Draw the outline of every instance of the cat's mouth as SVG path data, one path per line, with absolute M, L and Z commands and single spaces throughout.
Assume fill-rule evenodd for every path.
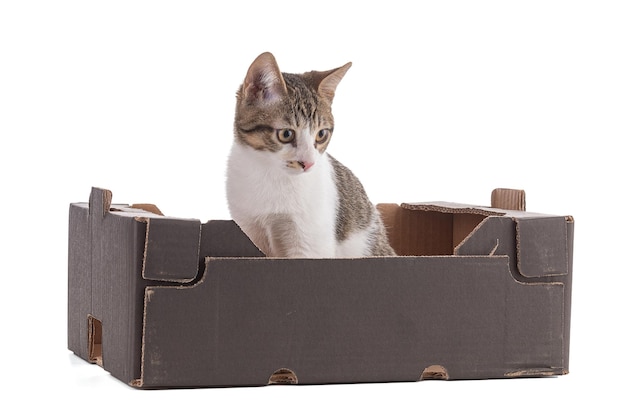
M 299 161 L 288 161 L 287 163 L 287 167 L 292 169 L 297 170 L 300 172 L 306 172 L 310 170 L 314 165 L 315 163 L 313 162 Z

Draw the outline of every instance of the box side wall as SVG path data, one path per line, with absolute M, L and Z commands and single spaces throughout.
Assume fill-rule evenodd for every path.
M 572 286 L 573 276 L 574 220 L 570 217 L 551 217 L 542 222 L 541 219 L 531 219 L 530 223 L 540 220 L 537 227 L 548 229 L 538 239 L 544 240 L 540 248 L 536 248 L 533 255 L 533 249 L 528 247 L 538 243 L 537 239 L 530 243 L 521 243 L 518 248 L 519 250 L 517 256 L 518 261 L 513 272 L 517 280 L 526 284 L 541 283 L 554 283 L 563 285 L 564 293 L 562 302 L 563 324 L 561 335 L 563 342 L 562 350 L 564 373 L 569 372 Z M 529 269 L 528 262 L 529 254 L 532 258 L 535 262 L 536 268 Z M 524 262 L 519 262 L 520 256 L 524 257 Z M 517 225 L 519 230 L 520 222 L 518 221 Z
M 145 223 L 140 223 L 131 216 L 110 212 L 110 192 L 93 188 L 89 204 L 74 204 L 70 206 L 68 266 L 68 347 L 83 359 L 99 364 L 117 378 L 127 383 L 140 377 L 142 320 L 143 316 L 143 296 L 146 283 L 141 279 L 141 271 L 145 238 Z
M 85 360 L 89 360 L 88 339 L 88 329 L 87 318 L 91 311 L 91 240 L 88 222 L 88 209 L 77 204 L 72 204 L 69 209 L 68 254 L 68 348 L 76 354 Z
M 564 333 L 565 331 L 564 340 L 565 340 L 564 347 L 564 366 L 567 372 L 569 372 L 570 342 L 571 318 L 572 291 L 573 281 L 573 264 L 574 260 L 573 256 L 574 248 L 574 222 L 572 218 L 570 218 L 567 225 L 568 247 L 569 254 L 568 257 L 568 274 L 565 280 L 565 303 L 564 312 L 565 316 Z
M 565 314 L 565 289 L 563 283 L 539 283 L 531 284 L 509 283 L 507 287 L 507 299 L 505 307 L 506 317 L 515 320 L 508 322 L 504 355 L 509 370 L 505 375 L 511 377 L 563 374 L 567 373 L 566 354 L 568 339 L 566 333 Z
M 143 289 L 146 283 L 141 280 L 141 270 L 145 240 L 145 224 L 138 222 L 130 217 L 122 217 L 109 214 L 104 220 L 94 226 L 92 254 L 92 316 L 102 322 L 102 366 L 114 376 L 127 383 L 140 376 L 141 339 L 143 311 Z
M 520 371 L 558 373 L 562 371 L 561 339 L 552 339 L 562 328 L 562 285 L 521 285 L 510 276 L 507 257 L 406 257 L 345 260 L 209 259 L 205 278 L 193 287 L 148 287 L 145 323 L 144 387 L 170 387 L 266 384 L 273 372 L 283 368 L 292 369 L 301 384 L 419 380 L 425 368 L 435 364 L 445 368 L 450 379 L 508 378 Z

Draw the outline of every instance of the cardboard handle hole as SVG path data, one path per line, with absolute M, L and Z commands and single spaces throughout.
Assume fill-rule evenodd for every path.
M 425 368 L 422 373 L 420 380 L 448 380 L 449 376 L 446 368 L 440 365 L 432 365 Z
M 88 319 L 88 354 L 89 362 L 94 363 L 102 367 L 103 366 L 102 353 L 102 322 L 89 314 Z
M 280 368 L 273 373 L 270 377 L 268 381 L 268 385 L 275 384 L 280 384 L 285 385 L 294 384 L 298 384 L 298 379 L 295 373 L 291 370 L 287 368 Z

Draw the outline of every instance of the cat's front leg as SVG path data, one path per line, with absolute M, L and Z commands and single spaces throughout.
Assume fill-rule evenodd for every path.
M 278 257 L 288 257 L 293 258 L 300 257 L 306 257 L 306 253 L 302 245 L 301 233 L 291 215 L 287 214 L 281 214 L 278 213 L 267 216 L 266 220 L 266 226 L 270 251 L 269 256 Z

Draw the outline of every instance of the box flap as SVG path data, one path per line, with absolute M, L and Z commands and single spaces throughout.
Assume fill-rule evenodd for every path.
M 92 187 L 89 199 L 88 210 L 89 208 L 89 215 L 92 217 L 102 218 L 108 213 L 111 207 L 112 199 L 112 191 L 95 187 Z
M 188 219 L 177 219 L 165 217 L 148 217 L 138 219 L 147 223 L 146 236 L 142 273 L 145 280 L 153 280 L 183 282 L 193 281 L 198 274 L 201 228 L 200 220 Z
M 454 255 L 506 255 L 515 259 L 516 248 L 515 243 L 515 224 L 512 217 L 504 216 L 491 216 L 484 219 L 454 250 Z
M 430 203 L 403 203 L 399 208 L 389 204 L 383 206 L 379 205 L 386 224 L 390 223 L 391 233 L 390 240 L 397 253 L 401 255 L 454 255 L 454 249 L 468 237 L 479 224 L 487 218 L 503 216 L 507 213 L 501 210 L 470 205 L 444 202 L 432 202 Z M 486 253 L 491 251 L 492 246 Z
M 492 191 L 491 198 L 491 207 L 498 208 L 507 210 L 511 210 L 526 211 L 525 191 L 521 190 L 505 188 L 497 188 Z
M 445 213 L 460 213 L 475 214 L 484 216 L 503 215 L 507 213 L 501 209 L 489 207 L 478 206 L 467 204 L 439 201 L 437 202 L 409 203 L 402 203 L 401 207 L 408 210 L 425 211 L 429 211 Z
M 516 217 L 517 239 L 517 258 L 518 272 L 527 277 L 537 277 L 561 275 L 566 275 L 568 271 L 567 217 Z

